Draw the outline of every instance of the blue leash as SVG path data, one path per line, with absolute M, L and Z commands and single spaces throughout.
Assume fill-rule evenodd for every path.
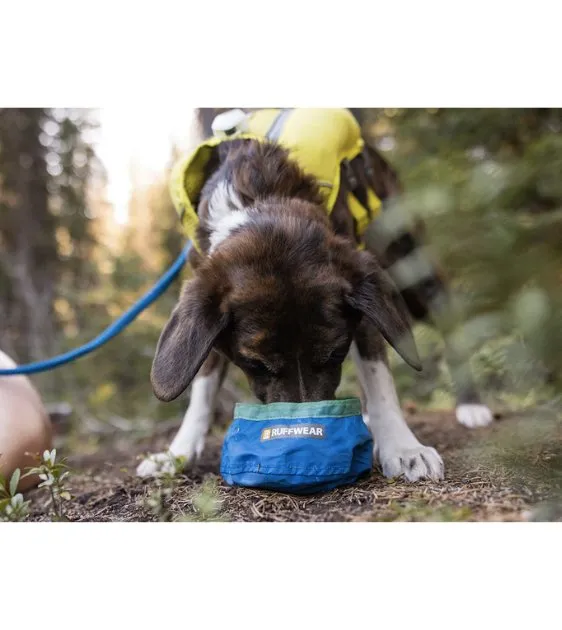
M 50 359 L 16 367 L 11 369 L 0 369 L 0 376 L 5 376 L 37 373 L 50 370 L 75 360 L 97 349 L 119 334 L 124 329 L 141 313 L 164 293 L 186 262 L 192 245 L 189 241 L 178 258 L 154 286 L 117 320 L 93 340 L 78 348 Z

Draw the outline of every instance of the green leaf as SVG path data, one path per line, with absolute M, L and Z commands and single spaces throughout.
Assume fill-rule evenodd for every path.
M 71 494 L 67 491 L 63 491 L 60 495 L 61 498 L 67 501 L 70 501 L 72 497 L 71 498 Z
M 17 489 L 20 479 L 21 475 L 21 472 L 19 468 L 13 472 L 10 482 L 10 493 L 13 497 L 16 493 Z

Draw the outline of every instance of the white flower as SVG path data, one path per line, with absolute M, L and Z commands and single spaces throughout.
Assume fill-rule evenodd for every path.
M 51 451 L 45 450 L 43 454 L 43 460 L 44 462 L 53 466 L 55 462 L 56 454 L 56 449 L 52 449 Z

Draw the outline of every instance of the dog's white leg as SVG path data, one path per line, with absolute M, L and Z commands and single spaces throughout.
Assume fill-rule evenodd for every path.
M 442 330 L 445 343 L 445 355 L 456 394 L 457 399 L 455 413 L 457 421 L 468 428 L 474 428 L 486 426 L 493 422 L 493 414 L 489 407 L 482 403 L 474 379 L 470 364 L 470 356 L 463 339 L 466 335 L 464 323 L 455 325 L 449 330 L 445 330 L 445 323 L 451 315 L 453 306 L 450 302 L 448 296 L 441 294 L 434 299 L 432 310 L 432 317 L 437 329 Z M 454 317 L 460 317 L 456 313 Z M 442 317 L 443 312 L 446 316 Z
M 193 381 L 189 406 L 183 419 L 180 429 L 172 442 L 168 451 L 151 455 L 144 460 L 137 468 L 137 475 L 143 477 L 169 473 L 173 474 L 176 470 L 176 459 L 180 457 L 185 459 L 188 463 L 201 456 L 204 449 L 205 439 L 215 411 L 217 396 L 223 378 L 223 365 L 221 361 L 221 365 L 215 368 L 207 374 L 199 374 Z
M 357 367 L 358 376 L 367 401 L 367 418 L 375 443 L 375 457 L 381 465 L 383 473 L 386 477 L 396 477 L 403 474 L 408 481 L 416 481 L 423 478 L 442 479 L 444 474 L 444 466 L 441 458 L 434 448 L 423 446 L 414 435 L 404 419 L 399 403 L 393 379 L 389 369 L 383 359 L 371 360 L 362 358 L 354 341 L 351 347 L 351 355 Z
M 474 428 L 486 426 L 493 422 L 493 414 L 489 407 L 481 402 L 473 377 L 470 366 L 470 358 L 467 353 L 455 348 L 455 344 L 451 342 L 450 337 L 445 337 L 446 347 L 446 356 L 454 386 L 457 394 L 456 417 L 459 423 L 469 428 Z

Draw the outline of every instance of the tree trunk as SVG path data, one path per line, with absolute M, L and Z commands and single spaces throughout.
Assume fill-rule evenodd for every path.
M 40 142 L 41 126 L 45 113 L 43 109 L 2 109 L 0 113 L 0 172 L 2 176 L 0 183 L 0 269 L 2 285 L 0 292 L 0 311 L 4 317 L 0 330 L 0 346 L 13 352 L 19 362 L 42 359 L 49 355 L 54 342 L 53 302 L 55 291 L 55 274 L 57 254 L 55 230 L 55 217 L 50 214 L 48 206 L 47 174 L 44 148 Z

